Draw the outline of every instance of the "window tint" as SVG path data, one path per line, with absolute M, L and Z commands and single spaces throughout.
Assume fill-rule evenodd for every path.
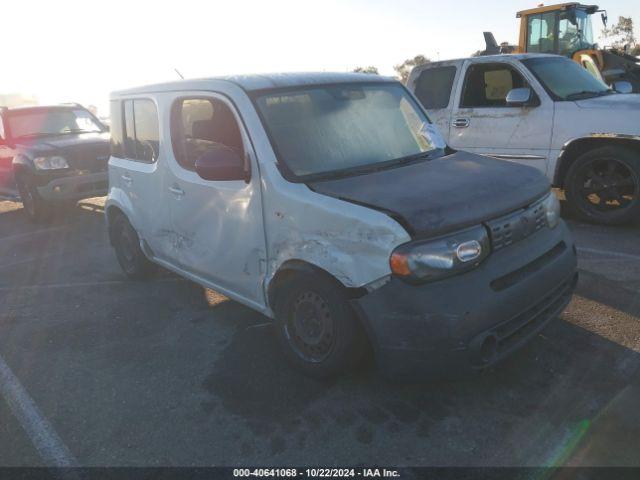
M 506 106 L 506 96 L 511 89 L 525 87 L 529 86 L 522 76 L 522 75 L 507 65 L 503 64 L 480 64 L 470 66 L 467 71 L 461 105 L 461 107 L 471 108 L 476 107 L 502 107 Z
M 124 100 L 124 154 L 126 158 L 151 163 L 158 159 L 159 149 L 159 129 L 157 109 L 154 102 L 149 99 Z
M 154 101 L 147 99 L 134 100 L 134 112 L 136 139 L 136 147 L 137 159 L 146 162 L 152 163 L 158 158 L 159 146 L 159 130 L 157 110 Z
M 124 157 L 122 114 L 121 101 L 110 101 L 110 108 L 111 130 L 110 140 L 111 148 L 111 155 L 115 157 L 122 158 Z
M 556 51 L 555 44 L 555 34 L 557 17 L 555 12 L 528 16 L 528 23 L 527 51 L 539 53 L 553 53 Z
M 235 150 L 243 158 L 243 148 L 240 130 L 233 113 L 225 103 L 217 99 L 209 98 L 178 99 L 172 108 L 171 123 L 171 135 L 174 154 L 179 164 L 186 169 L 195 171 L 195 164 L 197 159 L 213 147 L 221 146 Z
M 125 123 L 124 136 L 124 153 L 126 158 L 132 159 L 136 159 L 135 138 L 134 116 L 133 109 L 133 100 L 128 100 L 124 102 L 124 119 Z
M 447 67 L 432 68 L 424 70 L 416 81 L 415 94 L 426 109 L 440 109 L 448 106 L 456 70 L 456 66 L 445 66 Z

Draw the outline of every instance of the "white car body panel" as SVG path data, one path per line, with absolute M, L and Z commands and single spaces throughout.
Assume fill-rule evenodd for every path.
M 446 109 L 427 111 L 440 128 L 452 147 L 471 151 L 535 167 L 545 172 L 551 181 L 557 183 L 558 162 L 564 149 L 574 141 L 587 138 L 624 138 L 640 141 L 640 94 L 620 94 L 575 101 L 553 101 L 541 84 L 521 62 L 522 59 L 544 55 L 525 54 L 488 56 L 434 63 L 414 68 L 407 83 L 408 88 L 413 92 L 421 72 L 427 69 L 453 65 L 458 68 L 449 104 Z M 506 63 L 517 69 L 527 80 L 542 104 L 535 107 L 512 107 L 467 109 L 459 108 L 466 68 L 479 63 Z M 468 128 L 457 128 L 452 125 L 459 118 L 468 118 L 470 122 Z
M 327 271 L 347 287 L 358 288 L 377 282 L 390 275 L 389 256 L 396 246 L 409 241 L 410 237 L 403 227 L 384 213 L 313 192 L 304 184 L 287 182 L 278 171 L 276 157 L 266 133 L 250 99 L 244 90 L 233 83 L 222 80 L 196 80 L 151 87 L 148 93 L 138 89 L 112 94 L 112 99 L 153 98 L 157 105 L 160 122 L 160 151 L 158 161 L 152 165 L 111 157 L 110 162 L 110 192 L 105 207 L 122 209 L 142 239 L 154 252 L 151 260 L 196 282 L 220 292 L 269 316 L 273 315 L 266 299 L 269 283 L 285 262 L 300 260 Z M 169 112 L 174 99 L 187 96 L 215 96 L 227 102 L 240 122 L 244 145 L 251 163 L 251 179 L 248 184 L 242 181 L 214 182 L 203 180 L 194 172 L 188 171 L 176 164 L 171 145 Z M 153 178 L 147 182 L 134 178 L 135 189 L 122 187 L 122 174 L 136 167 Z M 177 184 L 186 194 L 178 199 L 168 190 Z

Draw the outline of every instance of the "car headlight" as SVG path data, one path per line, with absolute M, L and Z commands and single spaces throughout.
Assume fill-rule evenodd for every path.
M 34 163 L 35 167 L 39 170 L 49 170 L 64 169 L 69 167 L 69 166 L 65 158 L 60 156 L 53 156 L 49 157 L 38 157 L 34 159 Z
M 393 273 L 404 280 L 417 283 L 431 281 L 454 275 L 477 267 L 490 253 L 490 243 L 485 227 L 477 226 L 457 233 L 434 239 L 407 243 L 396 248 L 390 258 L 390 266 Z
M 543 201 L 543 203 L 547 225 L 551 228 L 555 228 L 558 224 L 560 219 L 560 203 L 555 193 L 552 190 L 547 197 Z

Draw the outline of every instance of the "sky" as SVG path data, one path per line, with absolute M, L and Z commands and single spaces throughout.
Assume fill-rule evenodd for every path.
M 295 71 L 348 71 L 359 66 L 376 66 L 382 74 L 393 75 L 393 65 L 421 53 L 433 60 L 464 57 L 484 47 L 482 31 L 491 30 L 499 42 L 517 43 L 519 23 L 515 16 L 516 11 L 537 6 L 538 1 L 459 0 L 454 1 L 404 0 L 389 1 L 375 0 L 281 0 L 209 1 L 181 0 L 172 2 L 139 0 L 66 1 L 2 0 L 0 25 L 3 33 L 3 51 L 0 62 L 0 94 L 18 93 L 36 97 L 40 103 L 76 102 L 97 105 L 100 115 L 106 115 L 109 91 L 177 79 L 176 68 L 187 78 L 232 74 Z M 640 0 L 611 0 L 599 5 L 608 10 L 610 22 L 616 21 L 619 15 L 632 16 L 640 37 Z M 593 27 L 599 33 L 602 26 L 598 18 Z

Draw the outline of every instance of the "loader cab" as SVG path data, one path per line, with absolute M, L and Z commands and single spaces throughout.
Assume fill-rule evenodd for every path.
M 549 6 L 543 6 L 533 9 L 518 12 L 516 16 L 521 19 L 519 46 L 519 53 L 541 53 L 562 55 L 572 59 L 589 71 L 594 77 L 605 82 L 601 72 L 603 65 L 602 54 L 595 43 L 591 16 L 598 12 L 602 12 L 602 22 L 606 26 L 607 19 L 606 12 L 599 9 L 598 5 L 585 5 L 577 3 L 566 3 Z
M 600 10 L 597 5 L 584 5 L 576 3 L 564 4 L 549 6 L 518 12 L 516 16 L 521 19 L 521 23 L 519 47 L 522 53 L 544 53 L 555 54 L 572 57 L 577 51 L 595 49 L 595 44 L 591 16 Z M 603 14 L 603 23 L 606 17 Z

